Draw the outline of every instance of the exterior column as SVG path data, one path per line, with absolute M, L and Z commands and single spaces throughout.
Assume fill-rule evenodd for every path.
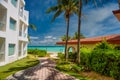
M 23 57 L 24 52 L 23 48 L 24 46 L 23 42 L 21 42 L 21 57 Z
M 24 24 L 22 24 L 22 38 L 24 35 Z

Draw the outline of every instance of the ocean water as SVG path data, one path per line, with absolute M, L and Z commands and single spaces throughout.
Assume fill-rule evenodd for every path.
M 64 52 L 65 48 L 64 46 L 28 46 L 28 49 L 34 49 L 47 50 L 47 52 Z

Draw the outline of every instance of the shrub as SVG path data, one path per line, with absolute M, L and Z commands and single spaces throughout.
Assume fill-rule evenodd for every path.
M 112 46 L 105 41 L 102 42 L 96 45 L 96 47 L 91 51 L 87 49 L 83 48 L 81 50 L 81 57 L 80 55 L 81 59 L 81 64 L 88 68 L 104 75 L 110 76 L 116 78 L 118 80 L 120 80 L 120 75 L 119 77 L 120 73 L 120 50 L 114 50 Z
M 72 66 L 71 70 L 78 73 L 84 70 L 84 67 L 83 66 L 79 66 L 75 64 L 73 65 Z
M 58 57 L 61 59 L 64 59 L 65 58 L 63 53 L 58 53 Z
M 113 46 L 109 44 L 106 40 L 103 40 L 103 41 L 97 44 L 96 45 L 94 49 L 113 49 Z
M 46 56 L 47 52 L 45 50 L 33 49 L 28 49 L 28 53 L 31 54 L 33 54 L 39 57 L 43 57 Z
M 83 64 L 88 71 L 88 68 L 90 68 L 91 58 L 91 49 L 85 48 L 81 48 L 80 58 L 81 60 L 80 59 L 82 66 Z
M 69 61 L 67 62 L 63 60 L 59 60 L 57 63 L 56 68 L 62 71 L 70 71 L 71 70 L 71 66 Z
M 75 62 L 77 57 L 77 52 L 73 53 L 74 52 L 69 52 L 68 55 L 69 60 Z

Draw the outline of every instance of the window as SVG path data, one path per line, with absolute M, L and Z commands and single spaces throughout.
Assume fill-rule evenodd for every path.
M 11 18 L 10 19 L 10 29 L 15 30 L 16 26 L 16 21 Z
M 9 56 L 14 55 L 15 49 L 15 44 L 9 44 Z
M 17 5 L 17 0 L 11 0 L 11 3 L 14 4 L 12 5 L 16 7 Z

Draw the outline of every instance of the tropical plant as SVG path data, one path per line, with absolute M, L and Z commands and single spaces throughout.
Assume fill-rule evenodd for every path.
M 76 6 L 78 3 L 78 1 L 76 0 L 58 0 L 58 4 L 55 6 L 48 8 L 46 12 L 48 13 L 53 12 L 55 12 L 54 17 L 53 15 L 52 21 L 54 21 L 60 14 L 64 13 L 64 18 L 65 16 L 67 26 L 66 37 L 65 51 L 65 56 L 66 62 L 68 57 L 67 48 L 68 40 L 69 28 L 70 16 L 74 15 L 72 14 L 77 14 L 78 12 L 78 7 Z
M 66 35 L 65 35 L 61 37 L 61 39 L 62 41 L 66 41 Z M 72 39 L 70 38 L 72 37 L 68 36 L 68 40 Z
M 37 30 L 37 27 L 33 24 L 29 24 L 28 28 L 30 28 L 35 31 Z M 30 35 L 28 33 L 28 40 L 30 43 Z
M 88 2 L 92 2 L 97 6 L 98 1 L 99 2 L 103 2 L 100 0 L 101 1 L 95 0 L 79 0 L 78 9 L 79 7 L 78 16 L 78 39 L 77 50 L 78 56 L 77 61 L 79 65 L 80 63 L 80 35 L 81 31 L 80 33 L 81 29 L 81 21 L 82 11 L 83 3 L 87 4 Z M 110 0 L 105 0 L 108 1 Z
M 75 32 L 73 37 L 71 38 L 74 39 L 78 39 L 78 32 Z M 81 33 L 80 32 L 80 37 L 81 39 L 86 37 Z

